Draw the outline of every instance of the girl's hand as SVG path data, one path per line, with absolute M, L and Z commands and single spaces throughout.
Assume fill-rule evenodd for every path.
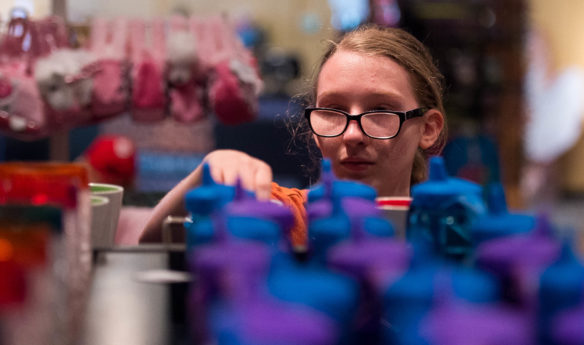
M 244 188 L 255 193 L 258 200 L 269 200 L 271 192 L 272 171 L 269 165 L 263 161 L 240 151 L 230 150 L 217 150 L 210 153 L 204 158 L 203 162 L 209 164 L 211 175 L 216 182 L 223 184 L 234 185 L 239 177 Z

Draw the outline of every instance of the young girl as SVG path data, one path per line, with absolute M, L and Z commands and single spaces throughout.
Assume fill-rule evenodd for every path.
M 323 57 L 306 101 L 312 106 L 306 108 L 304 125 L 311 129 L 310 137 L 315 141 L 323 156 L 331 160 L 333 171 L 338 178 L 358 181 L 374 186 L 379 196 L 410 196 L 410 186 L 425 179 L 427 158 L 441 151 L 445 140 L 445 114 L 442 99 L 442 77 L 422 43 L 403 30 L 367 25 L 347 34 L 337 43 L 331 42 Z M 299 247 L 306 244 L 305 204 L 308 191 L 282 187 L 272 182 L 272 170 L 266 163 L 242 152 L 231 150 L 219 150 L 209 153 L 203 161 L 210 165 L 212 177 L 219 183 L 234 184 L 239 176 L 245 188 L 255 192 L 258 200 L 278 199 L 293 210 L 297 222 L 292 231 L 292 242 Z M 142 234 L 141 241 L 159 241 L 161 237 L 161 224 L 166 216 L 186 214 L 183 202 L 185 193 L 201 184 L 202 170 L 200 165 L 164 197 L 154 210 L 152 216 Z

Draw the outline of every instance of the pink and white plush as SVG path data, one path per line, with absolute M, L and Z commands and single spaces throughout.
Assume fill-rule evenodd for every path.
M 120 114 L 127 110 L 130 94 L 128 82 L 127 47 L 127 43 L 128 29 L 127 20 L 120 18 L 112 20 L 107 20 L 103 18 L 97 18 L 92 21 L 90 41 L 90 50 L 98 56 L 97 67 L 97 72 L 93 74 L 93 88 L 91 106 L 92 115 L 97 119 L 108 117 Z
M 8 23 L 8 28 L 0 41 L 0 130 L 5 134 L 25 140 L 30 139 L 37 139 L 48 134 L 47 121 L 43 109 L 43 104 L 35 81 L 31 73 L 31 66 L 35 59 L 40 53 L 38 29 L 35 23 L 25 18 L 14 18 Z
M 130 57 L 132 65 L 131 80 L 132 84 L 131 113 L 133 120 L 141 122 L 149 122 L 162 120 L 165 116 L 165 108 L 167 103 L 164 77 L 165 71 L 165 24 L 163 20 L 159 19 L 155 19 L 147 23 L 141 20 L 133 20 L 130 24 Z
M 34 76 L 43 99 L 47 105 L 46 112 L 52 127 L 72 127 L 86 122 L 91 117 L 88 108 L 91 102 L 93 80 L 90 78 L 96 71 L 95 67 L 96 59 L 95 55 L 86 50 L 60 49 L 36 61 L 34 69 Z
M 180 16 L 175 16 L 170 19 L 170 29 L 168 33 L 166 50 L 167 56 L 167 79 L 169 87 L 170 107 L 170 114 L 176 121 L 190 123 L 198 121 L 205 116 L 204 101 L 203 102 L 204 90 L 204 74 L 201 68 L 198 52 L 197 42 L 197 38 L 193 28 L 188 19 Z
M 214 40 L 209 42 L 211 46 L 207 49 L 211 52 L 210 63 L 213 67 L 210 79 L 209 94 L 210 105 L 218 119 L 224 124 L 235 125 L 252 121 L 257 117 L 257 97 L 263 86 L 252 55 L 243 45 L 236 35 L 235 30 L 224 18 L 216 17 L 211 19 L 209 23 L 210 33 L 214 36 Z
M 31 139 L 37 139 L 47 134 L 48 131 L 46 118 L 43 111 L 43 103 L 34 78 L 28 73 L 26 64 L 19 62 L 11 62 L 0 65 L 0 129 L 5 133 L 14 137 L 26 140 Z

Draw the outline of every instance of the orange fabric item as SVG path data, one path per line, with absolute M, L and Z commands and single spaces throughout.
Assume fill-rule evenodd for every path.
M 281 201 L 286 206 L 290 208 L 294 215 L 295 221 L 290 233 L 290 239 L 294 248 L 301 250 L 307 248 L 307 217 L 305 204 L 307 203 L 308 190 L 302 190 L 295 188 L 289 188 L 280 186 L 274 182 L 272 183 L 271 198 Z

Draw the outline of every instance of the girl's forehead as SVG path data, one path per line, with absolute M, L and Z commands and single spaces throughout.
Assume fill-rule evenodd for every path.
M 339 50 L 323 65 L 319 75 L 316 91 L 316 95 L 319 100 L 326 97 L 352 97 L 387 98 L 395 100 L 401 100 L 409 98 L 415 98 L 409 74 L 402 66 L 389 57 L 365 54 L 351 51 Z

